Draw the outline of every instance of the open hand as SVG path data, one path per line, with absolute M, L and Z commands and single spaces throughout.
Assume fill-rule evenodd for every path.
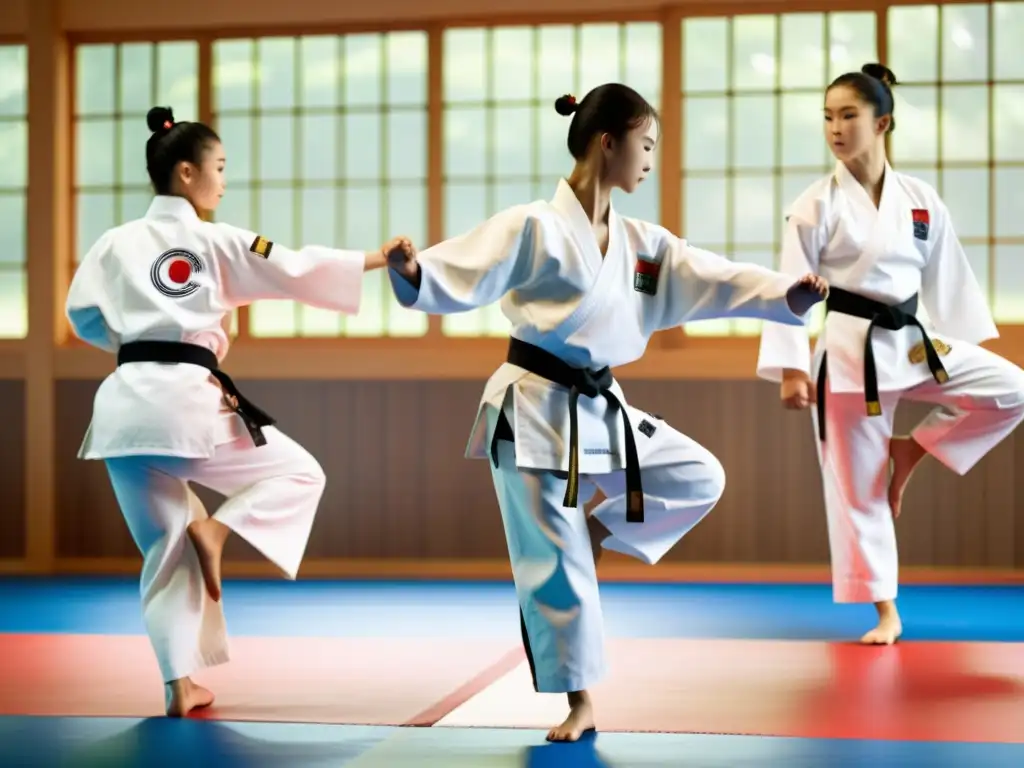
M 787 301 L 791 311 L 797 315 L 803 315 L 812 307 L 827 297 L 829 290 L 828 282 L 821 276 L 810 273 L 802 277 L 790 287 L 787 293 Z

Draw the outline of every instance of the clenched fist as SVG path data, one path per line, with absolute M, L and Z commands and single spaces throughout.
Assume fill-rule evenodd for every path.
M 797 282 L 793 284 L 787 292 L 787 301 L 791 311 L 797 315 L 803 315 L 812 307 L 827 297 L 829 290 L 828 282 L 821 276 L 810 273 L 800 278 Z
M 793 410 L 802 410 L 817 402 L 816 385 L 806 375 L 802 373 L 788 374 L 784 376 L 780 390 L 780 397 L 785 408 Z
M 416 260 L 417 250 L 411 241 L 405 237 L 396 237 L 383 247 L 387 266 L 407 278 L 414 279 L 418 272 L 418 266 Z
M 378 250 L 364 253 L 364 271 L 368 272 L 389 266 L 393 260 L 402 261 L 409 258 L 415 264 L 416 250 L 410 239 L 404 236 L 397 236 L 388 241 Z

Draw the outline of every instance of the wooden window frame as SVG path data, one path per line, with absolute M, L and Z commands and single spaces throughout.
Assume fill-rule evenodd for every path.
M 928 5 L 904 0 L 882 3 L 866 0 L 798 0 L 788 3 L 758 3 L 688 4 L 660 9 L 642 9 L 635 12 L 464 17 L 425 22 L 240 27 L 227 29 L 185 29 L 108 34 L 70 34 L 71 46 L 86 43 L 160 42 L 187 39 L 199 42 L 199 119 L 212 119 L 212 53 L 214 40 L 260 37 L 351 34 L 419 30 L 428 34 L 428 93 L 427 238 L 430 244 L 441 240 L 444 217 L 442 38 L 445 28 L 653 21 L 661 24 L 663 57 L 661 113 L 664 135 L 672 138 L 661 145 L 659 198 L 662 224 L 677 233 L 681 222 L 682 192 L 679 180 L 685 161 L 681 136 L 682 76 L 682 20 L 687 17 L 814 12 L 873 11 L 876 15 L 877 48 L 881 62 L 887 60 L 889 8 L 899 5 Z M 426 336 L 411 338 L 379 337 L 368 338 L 318 337 L 255 338 L 240 332 L 225 364 L 238 376 L 262 379 L 483 379 L 503 361 L 508 340 L 496 337 L 464 338 L 444 336 L 440 317 L 430 316 Z M 619 370 L 620 379 L 753 379 L 759 339 L 755 336 L 688 337 L 681 328 L 656 334 L 644 358 Z M 56 351 L 56 373 L 62 378 L 97 378 L 109 372 L 110 359 L 69 337 L 65 327 Z M 1024 326 L 1001 326 L 1002 338 L 988 345 L 1016 362 L 1024 362 Z M 246 309 L 239 310 L 238 327 L 247 328 Z

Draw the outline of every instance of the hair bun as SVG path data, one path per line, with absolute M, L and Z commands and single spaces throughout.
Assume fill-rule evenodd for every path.
M 862 72 L 881 81 L 890 87 L 898 84 L 896 77 L 892 71 L 887 67 L 879 63 L 867 63 L 861 69 Z
M 570 94 L 566 94 L 558 98 L 555 102 L 555 109 L 561 116 L 570 116 L 577 110 L 577 102 L 575 97 Z
M 168 131 L 174 124 L 174 116 L 171 107 L 152 107 L 147 114 L 147 124 L 150 130 L 155 133 Z

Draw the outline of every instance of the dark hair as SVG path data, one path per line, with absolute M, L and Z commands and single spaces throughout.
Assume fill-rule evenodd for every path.
M 895 129 L 895 121 L 892 116 L 894 109 L 894 99 L 891 87 L 898 84 L 895 75 L 890 69 L 879 63 L 864 64 L 860 72 L 853 72 L 840 75 L 831 83 L 826 91 L 838 86 L 847 86 L 856 91 L 862 100 L 874 107 L 875 117 L 890 116 L 889 133 Z
M 146 143 L 146 156 L 147 170 L 155 191 L 159 195 L 170 195 L 173 175 L 179 162 L 190 162 L 197 165 L 201 162 L 202 152 L 210 145 L 220 141 L 218 135 L 205 124 L 197 122 L 175 122 L 171 107 L 154 107 L 147 113 L 147 125 L 153 133 Z
M 574 96 L 566 94 L 555 101 L 555 111 L 564 116 L 574 115 L 568 131 L 567 146 L 574 159 L 580 160 L 585 156 L 591 142 L 595 136 L 606 133 L 620 140 L 631 130 L 649 120 L 659 123 L 659 117 L 655 108 L 635 90 L 619 83 L 609 83 L 593 88 L 578 104 Z

